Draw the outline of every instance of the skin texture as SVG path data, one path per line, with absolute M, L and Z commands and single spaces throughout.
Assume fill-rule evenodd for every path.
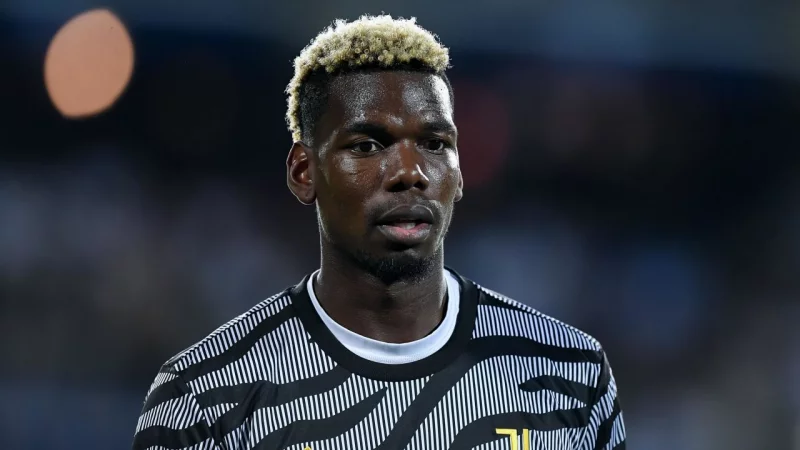
M 463 183 L 458 161 L 456 128 L 453 121 L 453 108 L 446 83 L 434 74 L 400 71 L 371 71 L 340 75 L 333 80 L 326 110 L 316 127 L 313 148 L 302 142 L 294 142 L 287 159 L 287 181 L 289 188 L 301 203 L 316 206 L 321 240 L 321 271 L 314 288 L 323 307 L 334 320 L 356 333 L 381 341 L 399 343 L 420 339 L 435 329 L 442 319 L 446 290 L 443 268 L 443 242 L 452 217 L 454 203 L 461 199 Z M 425 239 L 409 244 L 387 236 L 377 222 L 382 215 L 398 206 L 423 207 L 433 213 L 433 222 Z

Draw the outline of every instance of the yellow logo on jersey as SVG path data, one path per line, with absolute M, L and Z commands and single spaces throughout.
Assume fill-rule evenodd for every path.
M 518 430 L 514 429 L 508 429 L 498 428 L 494 431 L 498 434 L 508 436 L 511 443 L 511 450 L 519 450 L 519 435 Z M 522 450 L 530 450 L 531 444 L 530 433 L 530 429 L 522 429 Z

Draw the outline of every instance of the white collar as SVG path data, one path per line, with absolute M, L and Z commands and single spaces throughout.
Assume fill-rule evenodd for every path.
M 407 343 L 389 343 L 376 340 L 360 335 L 344 327 L 336 322 L 325 312 L 316 296 L 313 287 L 313 281 L 318 274 L 318 270 L 307 280 L 307 290 L 312 303 L 318 315 L 337 340 L 349 350 L 362 358 L 378 363 L 389 364 L 404 364 L 413 362 L 426 358 L 439 350 L 448 342 L 454 331 L 458 316 L 460 301 L 460 288 L 457 279 L 448 271 L 444 270 L 448 295 L 445 316 L 439 326 L 430 334 L 418 340 Z

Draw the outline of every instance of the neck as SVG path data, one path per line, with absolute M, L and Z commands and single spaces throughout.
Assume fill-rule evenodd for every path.
M 431 264 L 431 270 L 412 280 L 402 280 L 387 284 L 376 277 L 351 263 L 345 263 L 344 259 L 327 257 L 323 254 L 320 271 L 314 283 L 314 288 L 320 303 L 331 318 L 344 327 L 360 335 L 384 342 L 397 343 L 411 342 L 422 338 L 431 333 L 439 324 L 443 318 L 447 286 L 443 269 L 443 259 L 439 255 L 437 264 Z

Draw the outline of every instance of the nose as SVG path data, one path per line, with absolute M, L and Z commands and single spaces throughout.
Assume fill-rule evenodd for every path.
M 414 189 L 425 190 L 429 186 L 430 181 L 421 167 L 424 163 L 423 158 L 418 149 L 415 143 L 398 142 L 394 151 L 389 152 L 391 155 L 387 165 L 387 175 L 385 183 L 386 190 L 390 192 L 399 192 Z

